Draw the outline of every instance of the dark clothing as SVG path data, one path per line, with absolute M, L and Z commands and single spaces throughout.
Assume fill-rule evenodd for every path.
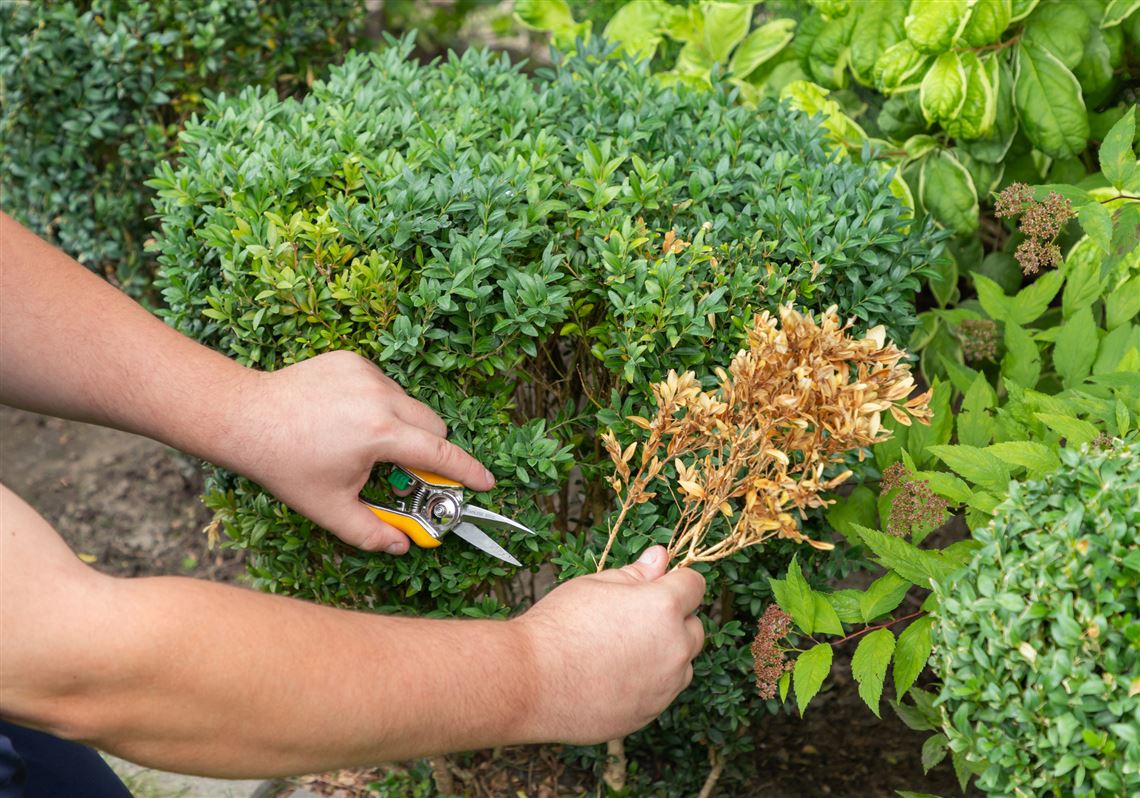
M 0 798 L 131 798 L 131 793 L 94 749 L 80 744 L 63 740 L 48 734 L 23 727 L 0 720 Z

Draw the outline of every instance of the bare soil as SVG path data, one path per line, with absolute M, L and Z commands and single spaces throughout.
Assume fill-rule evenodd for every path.
M 102 572 L 125 577 L 174 574 L 228 582 L 244 580 L 241 552 L 208 548 L 204 530 L 211 516 L 198 499 L 203 482 L 196 462 L 153 441 L 113 430 L 44 417 L 0 406 L 0 481 L 25 499 L 56 527 L 76 553 Z M 927 734 L 908 730 L 883 702 L 883 720 L 876 719 L 863 704 L 849 676 L 850 651 L 840 651 L 838 675 L 810 707 L 806 719 L 784 714 L 762 724 L 755 756 L 759 778 L 736 796 L 870 798 L 896 795 L 896 789 L 926 792 L 948 797 L 961 794 L 948 761 L 924 777 L 918 753 Z M 463 794 L 486 796 L 564 796 L 584 794 L 567 785 L 589 783 L 584 774 L 570 774 L 550 749 L 516 749 L 476 755 L 456 783 Z M 365 785 L 382 779 L 386 770 L 356 771 L 298 780 L 309 790 L 342 798 L 370 795 Z

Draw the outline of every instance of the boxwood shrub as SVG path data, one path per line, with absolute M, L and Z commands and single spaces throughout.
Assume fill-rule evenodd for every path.
M 376 53 L 352 55 L 300 101 L 253 89 L 208 103 L 204 119 L 188 124 L 177 164 L 162 166 L 153 181 L 161 220 L 160 279 L 171 325 L 247 364 L 270 370 L 334 349 L 351 349 L 368 357 L 446 419 L 454 439 L 490 466 L 499 485 L 479 500 L 519 519 L 541 533 L 504 542 L 531 570 L 552 564 L 565 577 L 591 570 L 612 497 L 600 478 L 610 469 L 595 433 L 645 407 L 650 385 L 672 369 L 692 369 L 706 379 L 738 349 L 753 313 L 791 299 L 808 308 L 838 307 L 865 325 L 884 324 L 903 341 L 914 323 L 913 299 L 921 272 L 940 250 L 939 237 L 913 221 L 887 188 L 881 171 L 835 155 L 813 120 L 776 103 L 746 110 L 725 85 L 706 91 L 664 87 L 641 65 L 614 56 L 597 42 L 532 78 L 501 57 L 477 49 L 425 65 L 409 60 L 413 42 L 406 38 Z M 535 598 L 533 583 L 460 543 L 395 558 L 348 549 L 247 481 L 214 471 L 207 498 L 231 542 L 250 549 L 253 572 L 262 587 L 339 605 L 446 615 L 503 615 Z M 638 738 L 656 749 L 661 770 L 640 773 L 685 795 L 705 776 L 708 743 L 731 755 L 750 746 L 749 721 L 763 704 L 752 696 L 747 636 L 769 597 L 767 577 L 784 569 L 790 545 L 740 555 L 710 574 L 712 643 L 696 665 L 697 683 L 658 725 Z M 643 506 L 609 561 L 620 565 L 664 533 L 675 506 L 666 498 Z M 818 579 L 848 568 L 842 554 L 814 559 Z
M 200 107 L 205 92 L 253 84 L 292 92 L 330 61 L 343 56 L 364 13 L 362 0 L 207 0 L 43 0 L 8 0 L 0 4 L 0 85 L 4 94 L 0 114 L 0 182 L 6 210 L 89 266 L 107 274 L 137 295 L 150 279 L 143 247 L 152 230 L 150 200 L 143 184 L 170 150 L 183 121 Z
M 933 632 L 936 669 L 944 680 L 940 699 L 951 748 L 964 752 L 980 771 L 977 784 L 993 796 L 1119 796 L 1140 794 L 1140 447 L 1135 439 L 1098 449 L 1060 449 L 1062 467 L 1038 481 L 1011 484 L 1010 496 L 998 509 L 992 524 L 974 533 L 982 545 L 965 571 L 940 589 L 941 599 Z

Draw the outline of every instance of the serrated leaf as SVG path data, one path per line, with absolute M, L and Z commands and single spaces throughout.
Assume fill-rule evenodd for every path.
M 1069 318 L 1078 310 L 1092 305 L 1101 295 L 1104 283 L 1101 272 L 1102 254 L 1092 239 L 1086 236 L 1081 238 L 1066 254 L 1062 265 L 1065 275 L 1065 284 L 1062 297 L 1063 318 Z
M 922 766 L 926 774 L 944 760 L 948 752 L 948 740 L 944 734 L 935 734 L 925 740 L 922 748 L 921 757 Z
M 1110 251 L 1113 228 L 1111 215 L 1108 209 L 1098 202 L 1090 202 L 1078 208 L 1078 221 L 1090 239 L 1106 254 Z
M 929 589 L 931 581 L 944 579 L 958 569 L 957 565 L 949 561 L 938 551 L 921 549 L 906 541 L 869 528 L 857 527 L 860 535 L 882 564 L 913 584 Z
M 1105 321 L 1107 330 L 1112 330 L 1119 326 L 1131 321 L 1140 311 L 1140 275 L 1136 275 L 1110 292 L 1105 300 Z
M 1033 476 L 1054 470 L 1060 466 L 1060 461 L 1056 454 L 1046 445 L 1032 441 L 1010 441 L 993 444 L 987 447 L 985 451 L 990 452 L 1010 466 L 1026 468 Z
M 1023 326 L 1033 322 L 1045 312 L 1060 289 L 1063 281 L 1063 274 L 1057 270 L 1052 270 L 1044 274 L 1033 283 L 1020 290 L 1016 296 L 1009 315 L 1007 319 Z
M 953 471 L 972 483 L 1001 492 L 1005 491 L 1008 485 L 1009 477 L 1009 470 L 1002 461 L 994 455 L 976 447 L 963 445 L 930 446 L 931 452 L 948 466 Z
M 1110 130 L 1102 143 L 1098 156 L 1103 174 L 1114 187 L 1121 189 L 1134 178 L 1139 168 L 1133 142 L 1135 137 L 1135 108 L 1131 107 Z
M 816 695 L 830 671 L 833 657 L 831 645 L 821 642 L 798 656 L 792 672 L 794 676 L 792 680 L 799 712 L 803 715 L 810 700 Z
M 840 618 L 825 594 L 813 591 L 814 611 L 813 625 L 815 633 L 823 633 L 843 636 L 844 631 Z
M 787 576 L 785 580 L 769 579 L 777 604 L 792 617 L 798 628 L 806 634 L 810 634 L 814 631 L 815 603 L 813 592 L 803 576 L 796 557 L 793 557 L 788 569 Z
M 912 622 L 899 636 L 895 654 L 893 670 L 893 680 L 896 696 L 904 696 L 925 667 L 932 653 L 932 644 L 930 632 L 932 621 L 931 616 L 927 615 Z
M 1006 350 L 1001 366 L 1002 376 L 1026 388 L 1035 388 L 1040 376 L 1040 353 L 1036 344 L 1028 333 L 1021 326 L 1011 322 L 1005 322 L 1004 342 Z
M 1078 446 L 1092 440 L 1099 432 L 1096 426 L 1086 421 L 1070 416 L 1054 413 L 1034 413 L 1035 418 L 1043 423 L 1047 427 L 1067 440 L 1068 446 Z
M 1091 309 L 1087 306 L 1078 311 L 1062 325 L 1056 339 L 1053 354 L 1054 365 L 1066 388 L 1070 388 L 1082 382 L 1089 374 L 1096 356 L 1097 332 Z
M 877 717 L 881 717 L 879 706 L 887 669 L 890 663 L 895 647 L 895 638 L 890 629 L 881 628 L 866 635 L 861 639 L 852 658 L 851 667 L 853 677 L 859 686 L 858 692 L 868 706 Z
M 989 411 L 996 404 L 996 394 L 983 373 L 979 372 L 965 394 L 960 409 L 957 422 L 958 439 L 960 443 L 977 447 L 984 447 L 993 439 L 994 423 Z
M 864 619 L 863 613 L 860 607 L 860 597 L 864 594 L 860 591 L 851 589 L 844 589 L 825 594 L 826 598 L 836 612 L 841 621 L 848 623 L 861 623 Z

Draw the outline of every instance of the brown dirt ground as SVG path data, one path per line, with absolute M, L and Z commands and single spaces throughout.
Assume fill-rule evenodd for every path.
M 0 407 L 0 480 L 43 514 L 58 529 L 76 553 L 101 571 L 118 576 L 173 574 L 230 582 L 244 579 L 241 552 L 208 549 L 203 530 L 211 518 L 197 498 L 202 486 L 197 463 L 157 443 L 125 433 Z M 876 719 L 863 704 L 849 675 L 849 650 L 836 656 L 842 667 L 802 720 L 786 714 L 763 724 L 755 756 L 760 778 L 738 796 L 868 798 L 894 796 L 899 788 L 950 796 L 960 795 L 948 761 L 924 777 L 918 753 L 926 735 L 904 727 L 884 704 L 882 720 Z M 556 756 L 546 749 L 515 749 L 478 756 L 456 785 L 466 794 L 493 797 L 519 795 L 546 798 L 584 794 L 568 785 L 586 783 L 581 774 L 568 774 Z M 366 783 L 380 779 L 384 770 L 346 772 L 297 780 L 313 791 L 345 798 L 368 795 Z

